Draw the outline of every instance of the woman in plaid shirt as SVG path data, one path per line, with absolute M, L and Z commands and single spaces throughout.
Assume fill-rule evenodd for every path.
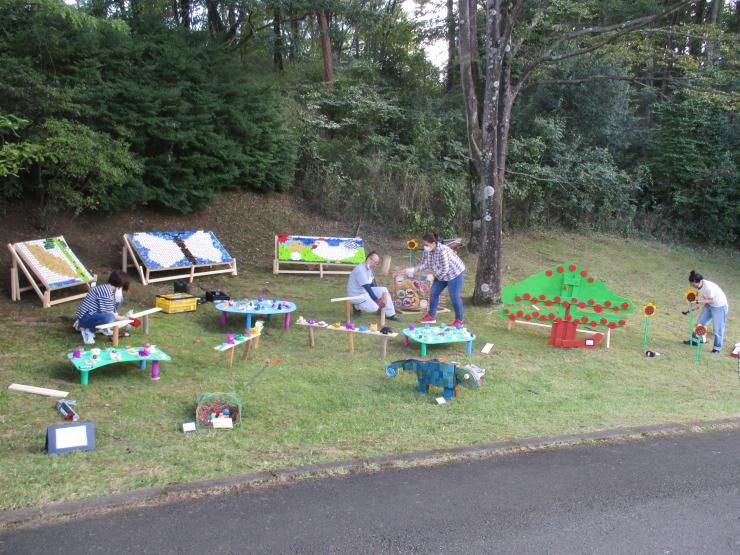
M 427 234 L 422 237 L 424 252 L 421 262 L 416 268 L 409 268 L 409 273 L 413 276 L 414 271 L 419 272 L 425 269 L 431 269 L 435 279 L 432 285 L 430 293 L 430 304 L 428 314 L 421 319 L 421 323 L 436 323 L 436 313 L 439 302 L 439 297 L 444 289 L 448 288 L 449 295 L 455 314 L 454 326 L 460 325 L 464 327 L 464 317 L 461 291 L 464 278 L 465 265 L 458 255 L 450 248 L 440 241 L 438 235 L 434 234 Z

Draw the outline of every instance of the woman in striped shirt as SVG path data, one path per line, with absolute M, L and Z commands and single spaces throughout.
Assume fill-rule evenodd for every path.
M 114 270 L 110 275 L 106 284 L 91 288 L 77 309 L 74 327 L 81 332 L 85 344 L 95 344 L 95 338 L 96 326 L 126 319 L 119 315 L 118 310 L 123 301 L 123 291 L 129 291 L 130 279 L 126 273 L 120 270 Z
M 464 316 L 461 292 L 464 279 L 465 265 L 458 255 L 450 248 L 440 241 L 438 234 L 427 234 L 422 237 L 424 252 L 421 262 L 416 268 L 408 268 L 412 276 L 414 271 L 419 272 L 427 268 L 431 269 L 435 279 L 432 285 L 430 293 L 430 302 L 428 314 L 419 321 L 423 323 L 436 323 L 436 313 L 442 291 L 447 288 L 455 314 L 454 326 L 460 325 L 464 327 Z

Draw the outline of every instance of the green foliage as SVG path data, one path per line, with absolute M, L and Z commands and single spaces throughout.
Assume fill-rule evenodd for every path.
M 509 169 L 506 186 L 508 224 L 513 226 L 558 225 L 573 229 L 591 229 L 624 232 L 631 228 L 636 212 L 634 202 L 639 186 L 637 181 L 617 167 L 607 148 L 583 145 L 577 136 L 567 136 L 564 121 L 537 118 L 533 126 L 534 136 L 512 139 L 510 144 Z
M 301 97 L 302 113 L 300 175 L 297 189 L 325 214 L 350 214 L 359 222 L 374 221 L 402 227 L 409 232 L 438 230 L 445 235 L 453 235 L 462 229 L 466 212 L 464 172 L 465 150 L 459 138 L 460 124 L 439 111 L 439 101 L 432 98 L 411 107 L 408 97 L 383 85 L 382 71 L 365 63 L 353 64 L 346 68 L 346 76 L 338 79 L 332 93 L 319 88 L 305 88 Z M 356 71 L 370 77 L 360 84 L 351 77 Z
M 669 221 L 673 231 L 692 239 L 720 244 L 736 244 L 740 235 L 740 197 L 738 165 L 740 153 L 740 138 L 735 115 L 731 107 L 714 97 L 681 91 L 656 108 L 656 127 L 654 135 L 655 152 L 650 167 L 656 185 L 644 194 L 651 207 L 663 219 Z
M 83 210 L 100 209 L 111 211 L 153 202 L 185 213 L 201 207 L 223 188 L 242 188 L 267 192 L 287 190 L 293 184 L 296 145 L 274 84 L 245 71 L 235 52 L 207 42 L 205 35 L 191 35 L 167 28 L 161 20 L 140 18 L 130 27 L 117 20 L 103 20 L 47 0 L 25 7 L 17 3 L 0 4 L 0 16 L 7 25 L 0 39 L 0 53 L 5 61 L 0 70 L 0 93 L 7 102 L 2 108 L 28 123 L 22 137 L 11 137 L 9 126 L 4 127 L 0 177 L 10 194 L 34 195 L 41 200 L 43 212 L 50 208 Z M 50 145 L 60 148 L 51 157 L 46 149 Z M 79 132 L 79 145 L 71 139 Z M 88 172 L 98 163 L 97 174 Z

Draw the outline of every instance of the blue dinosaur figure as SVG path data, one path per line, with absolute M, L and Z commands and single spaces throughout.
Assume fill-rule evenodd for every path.
M 485 374 L 485 370 L 473 364 L 464 364 L 443 359 L 433 359 L 412 358 L 393 362 L 387 365 L 385 370 L 388 377 L 395 377 L 399 374 L 398 370 L 416 373 L 418 381 L 417 392 L 428 392 L 431 386 L 437 386 L 443 388 L 443 397 L 449 399 L 457 395 L 460 385 L 473 389 L 481 387 L 482 383 L 482 378 Z

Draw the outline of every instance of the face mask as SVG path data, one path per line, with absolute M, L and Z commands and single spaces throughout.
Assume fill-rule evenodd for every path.
M 118 288 L 116 288 L 114 294 L 116 303 L 122 303 L 123 299 L 122 289 Z
M 431 252 L 432 249 L 431 246 L 427 246 L 426 244 L 423 248 L 424 251 L 427 252 Z

